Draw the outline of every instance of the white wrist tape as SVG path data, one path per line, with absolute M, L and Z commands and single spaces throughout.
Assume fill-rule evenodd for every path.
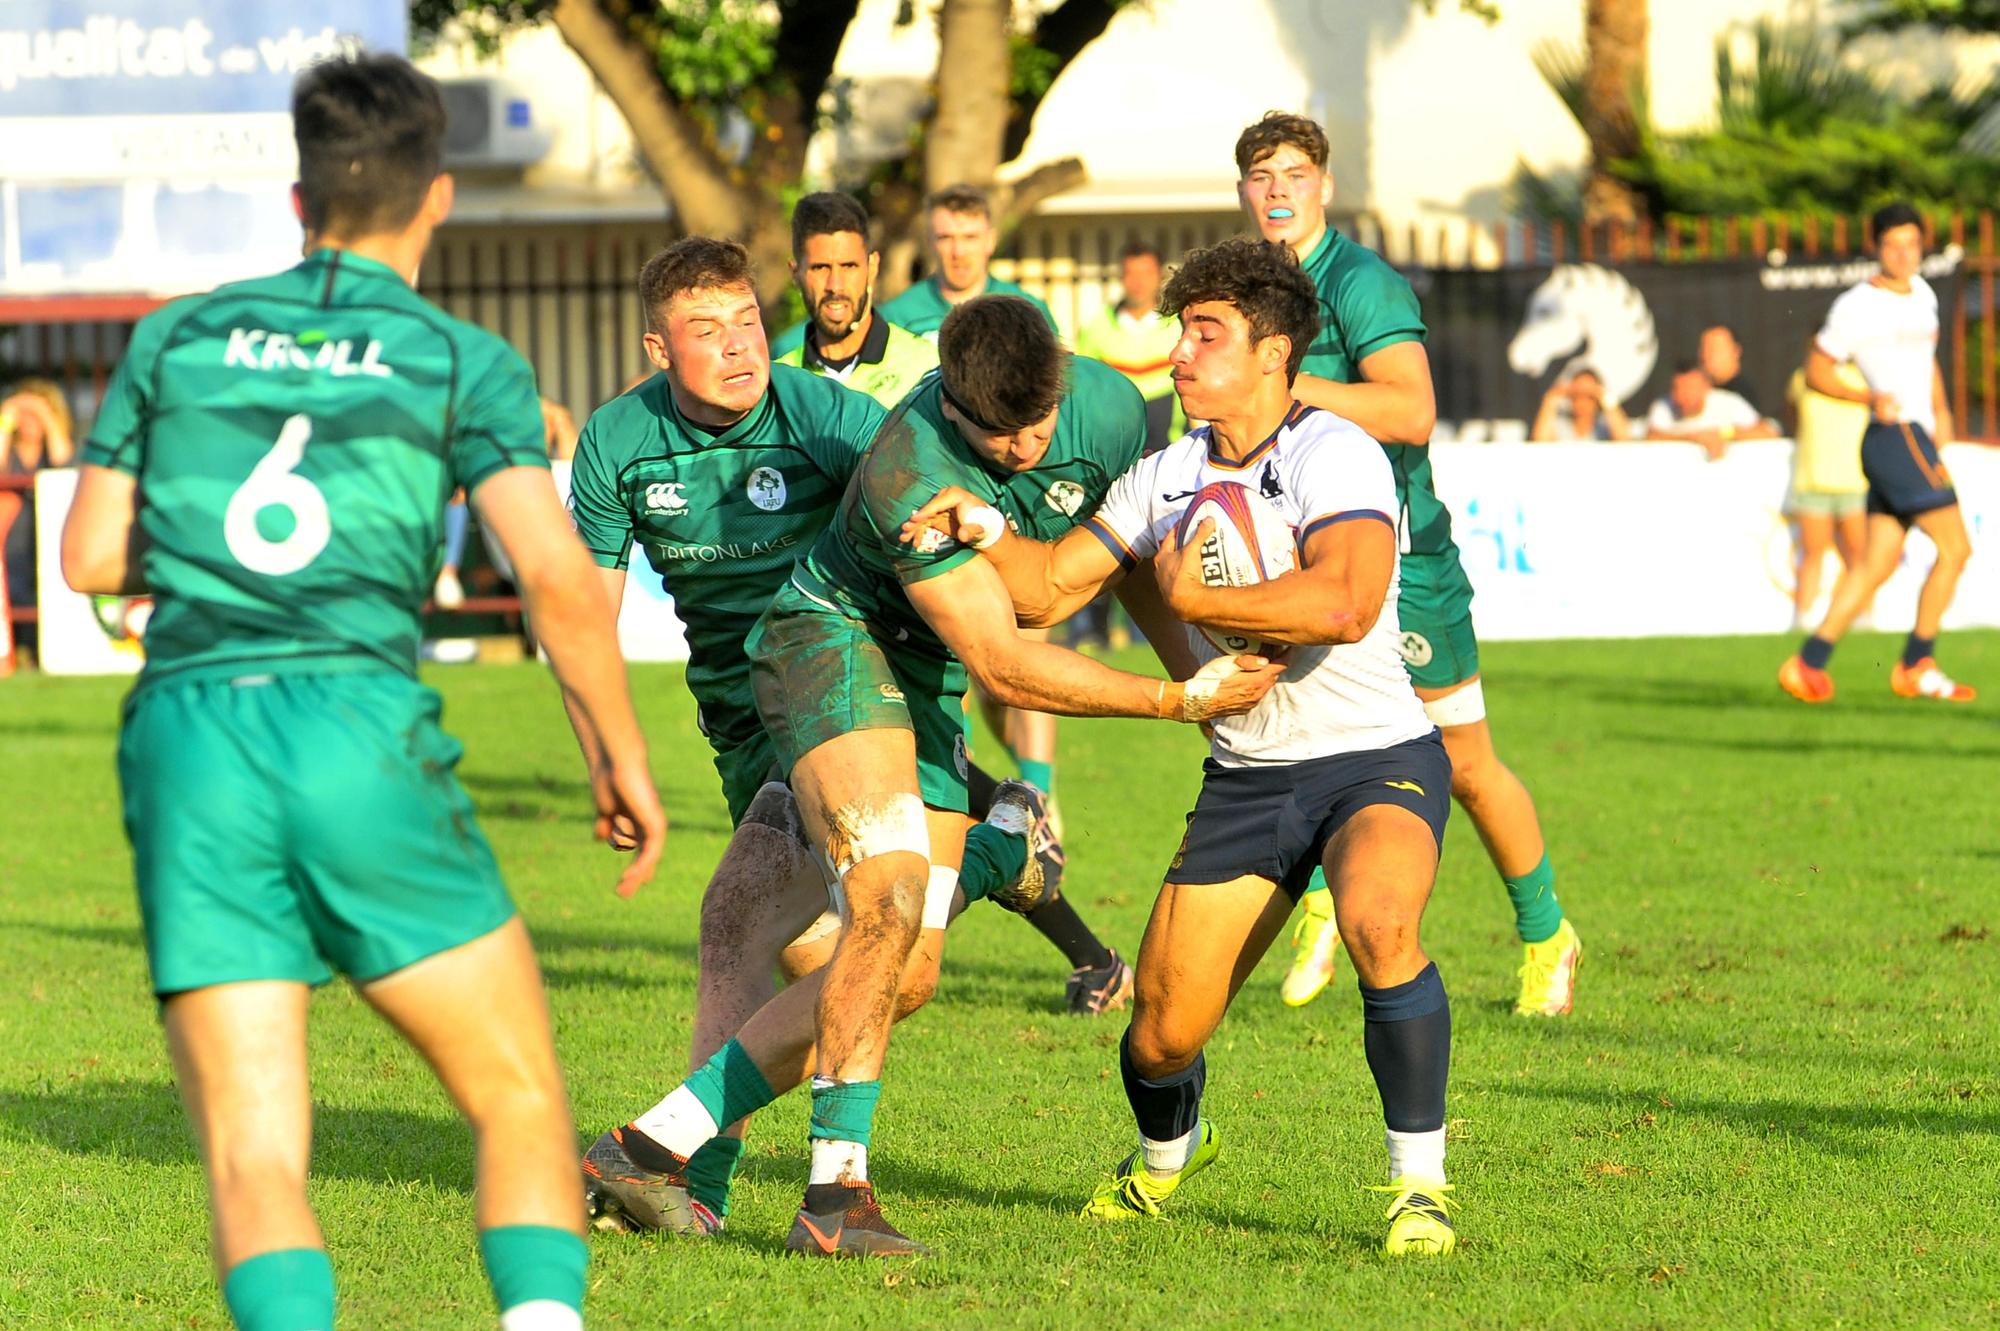
M 1233 656 L 1221 656 L 1203 665 L 1196 674 L 1184 682 L 1181 704 L 1181 720 L 1194 724 L 1206 720 L 1215 710 L 1214 700 L 1221 681 L 1240 671 Z
M 983 534 L 968 543 L 974 548 L 981 550 L 988 549 L 997 543 L 1007 530 L 1005 517 L 993 506 L 977 505 L 965 509 L 961 517 L 960 527 L 979 527 Z

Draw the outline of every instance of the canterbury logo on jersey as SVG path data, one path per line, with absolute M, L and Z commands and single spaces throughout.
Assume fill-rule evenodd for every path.
M 337 378 L 359 374 L 390 378 L 394 373 L 393 367 L 382 361 L 382 344 L 374 339 L 366 342 L 357 360 L 352 339 L 330 339 L 322 332 L 310 331 L 296 335 L 257 328 L 233 328 L 229 335 L 224 358 L 224 366 L 265 371 L 277 369 L 322 370 Z
M 687 512 L 690 503 L 683 497 L 684 482 L 655 482 L 647 485 L 645 491 L 645 503 L 647 511 L 672 515 Z

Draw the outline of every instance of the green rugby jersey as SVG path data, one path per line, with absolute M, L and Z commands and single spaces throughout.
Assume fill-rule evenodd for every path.
M 758 725 L 749 692 L 745 637 L 801 556 L 821 533 L 885 412 L 872 400 L 798 368 L 777 365 L 762 400 L 742 421 L 715 433 L 685 419 L 661 373 L 594 411 L 582 430 L 572 467 L 572 509 L 583 542 L 601 568 L 626 568 L 635 541 L 675 602 L 689 639 L 688 683 L 717 742 L 735 741 Z
M 1048 450 L 1034 469 L 1008 474 L 985 465 L 942 413 L 941 380 L 932 374 L 886 419 L 842 499 L 837 515 L 792 576 L 802 589 L 888 631 L 897 639 L 941 657 L 946 649 L 902 592 L 902 586 L 940 575 L 977 556 L 974 550 L 949 542 L 940 550 L 923 554 L 898 539 L 902 522 L 946 485 L 958 485 L 999 509 L 1016 532 L 1036 540 L 1054 541 L 1095 512 L 1112 482 L 1139 459 L 1146 439 L 1145 403 L 1128 379 L 1099 361 L 1071 355 L 1068 387 Z
M 874 399 L 886 409 L 894 407 L 939 362 L 935 343 L 898 327 L 877 313 L 855 357 L 837 372 L 821 359 L 813 342 L 802 334 L 797 344 L 781 354 L 773 348 L 774 363 L 799 367 L 831 379 Z
M 85 452 L 85 462 L 122 471 L 137 478 L 145 580 L 157 603 L 145 637 L 147 679 L 196 666 L 370 656 L 414 676 L 420 636 L 418 617 L 440 563 L 444 503 L 459 485 L 471 490 L 505 467 L 547 465 L 535 382 L 529 366 L 501 338 L 442 314 L 385 265 L 338 249 L 322 249 L 286 272 L 176 301 L 141 320 L 108 391 Z
M 1360 362 L 1373 353 L 1399 343 L 1425 340 L 1426 330 L 1417 300 L 1407 280 L 1371 249 L 1349 240 L 1329 225 L 1322 240 L 1302 264 L 1319 291 L 1321 327 L 1302 364 L 1305 373 L 1342 383 L 1362 382 Z M 1419 555 L 1455 554 L 1448 510 L 1435 495 L 1428 443 L 1421 445 L 1384 445 L 1396 479 L 1401 512 L 1401 547 L 1405 553 Z
M 896 297 L 877 306 L 878 311 L 891 322 L 913 333 L 934 341 L 944 319 L 954 307 L 941 293 L 937 277 L 933 275 L 913 285 Z M 1060 332 L 1052 313 L 1044 302 L 1016 284 L 988 275 L 981 295 L 1009 295 L 1026 299 L 1037 307 L 1052 328 Z

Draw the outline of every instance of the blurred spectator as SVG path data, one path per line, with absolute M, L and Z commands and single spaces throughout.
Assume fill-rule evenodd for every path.
M 1735 392 L 1714 387 L 1708 373 L 1697 361 L 1687 361 L 1677 367 L 1668 394 L 1656 402 L 1647 417 L 1647 438 L 1691 442 L 1703 446 L 1711 461 L 1720 459 L 1735 439 L 1776 438 L 1776 428 Z
M 1102 360 L 1125 375 L 1139 390 L 1146 403 L 1147 422 L 1146 454 L 1160 450 L 1185 430 L 1185 418 L 1179 413 L 1169 357 L 1181 334 L 1178 319 L 1163 316 L 1157 308 L 1162 281 L 1161 254 L 1151 245 L 1135 238 L 1120 251 L 1121 299 L 1078 330 L 1076 349 L 1081 354 Z
M 545 435 L 545 445 L 550 459 L 567 461 L 573 458 L 579 437 L 579 430 L 571 414 L 564 405 L 544 396 L 539 400 Z
M 0 401 L 0 477 L 27 477 L 43 469 L 70 466 L 74 452 L 74 420 L 60 386 L 45 378 L 23 378 Z M 36 560 L 34 522 L 29 492 L 18 489 L 0 490 L 0 560 L 5 566 L 8 601 L 16 607 L 35 605 Z
M 1733 330 L 1728 325 L 1716 324 L 1704 330 L 1698 342 L 1698 359 L 1714 387 L 1731 392 L 1745 400 L 1761 416 L 1766 414 L 1761 396 L 1742 371 L 1742 347 Z
M 1545 393 L 1530 433 L 1531 442 L 1626 441 L 1632 438 L 1631 422 L 1619 404 L 1605 397 L 1603 381 L 1595 370 L 1583 365 L 1556 382 Z
M 1794 414 L 1794 445 L 1791 475 L 1783 510 L 1797 528 L 1794 630 L 1812 628 L 1811 611 L 1819 597 L 1825 554 L 1836 549 L 1844 567 L 1853 570 L 1865 550 L 1867 537 L 1867 483 L 1861 467 L 1861 441 L 1871 416 L 1867 404 L 1828 396 L 1810 389 L 1803 368 L 1793 374 L 1787 389 L 1787 402 Z M 1842 383 L 1859 393 L 1867 392 L 1867 382 L 1853 366 L 1845 363 L 1838 368 Z

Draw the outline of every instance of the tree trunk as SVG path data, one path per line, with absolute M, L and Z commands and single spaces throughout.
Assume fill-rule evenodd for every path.
M 940 13 L 940 51 L 936 79 L 936 109 L 925 140 L 925 186 L 932 190 L 955 184 L 990 185 L 1001 162 L 1000 149 L 1008 114 L 1012 65 L 1009 43 L 1011 0 L 945 0 Z
M 788 280 L 789 237 L 783 205 L 776 191 L 761 192 L 753 181 L 739 180 L 717 156 L 696 124 L 672 102 L 645 47 L 593 0 L 557 0 L 551 15 L 559 33 L 588 68 L 627 121 L 640 154 L 661 185 L 678 227 L 683 233 L 740 238 L 746 242 L 757 265 L 759 301 L 767 310 L 782 298 Z
M 1642 145 L 1638 105 L 1645 85 L 1648 37 L 1648 0 L 1585 0 L 1586 70 L 1582 121 L 1591 148 L 1591 167 L 1583 198 L 1584 224 L 1635 224 L 1646 210 L 1638 192 L 1610 172 L 1611 161 L 1635 156 Z

